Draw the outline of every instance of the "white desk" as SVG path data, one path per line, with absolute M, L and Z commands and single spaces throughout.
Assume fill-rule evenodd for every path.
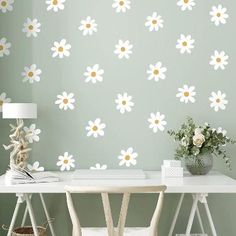
M 207 202 L 207 197 L 209 193 L 236 193 L 236 180 L 221 174 L 217 172 L 213 172 L 205 176 L 192 176 L 186 173 L 183 179 L 161 179 L 161 171 L 146 171 L 147 179 L 123 180 L 71 180 L 71 172 L 57 172 L 61 180 L 60 182 L 37 184 L 28 184 L 7 186 L 4 182 L 4 176 L 0 176 L 0 193 L 15 193 L 19 198 L 13 217 L 11 224 L 11 226 L 14 226 L 14 221 L 18 211 L 17 208 L 22 201 L 26 200 L 27 205 L 26 214 L 28 209 L 33 227 L 36 227 L 35 218 L 31 204 L 30 197 L 31 193 L 40 193 L 40 196 L 47 218 L 50 219 L 43 197 L 42 193 L 65 193 L 64 189 L 65 185 L 90 186 L 150 186 L 161 185 L 163 184 L 167 186 L 166 193 L 181 193 L 181 194 L 169 232 L 169 236 L 172 236 L 173 232 L 184 197 L 184 194 L 189 193 L 193 195 L 193 203 L 186 231 L 186 235 L 189 235 L 191 230 L 195 214 L 195 212 L 199 221 L 202 233 L 204 233 L 204 230 L 200 214 L 198 208 L 198 203 L 203 203 L 205 207 L 206 212 L 212 232 L 213 236 L 217 236 L 216 232 Z M 52 225 L 50 223 L 51 234 L 55 235 Z

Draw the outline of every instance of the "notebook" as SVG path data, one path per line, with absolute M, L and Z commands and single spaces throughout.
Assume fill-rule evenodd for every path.
M 79 170 L 75 170 L 73 174 L 72 175 L 72 179 L 145 179 L 146 177 L 146 175 L 144 171 L 140 169 L 119 169 L 99 170 L 95 170 L 81 169 Z

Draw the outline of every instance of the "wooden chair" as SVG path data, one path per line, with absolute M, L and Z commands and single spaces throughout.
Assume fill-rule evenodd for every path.
M 166 186 L 146 186 L 116 187 L 112 187 L 82 186 L 66 186 L 65 188 L 66 192 L 67 204 L 71 219 L 73 228 L 72 236 L 122 236 L 158 236 L 158 225 L 163 203 L 164 197 L 164 191 L 166 190 Z M 72 198 L 71 193 L 100 193 L 102 198 L 103 205 L 106 223 L 107 228 L 81 228 L 79 219 L 74 206 Z M 130 196 L 133 193 L 155 193 L 159 194 L 158 201 L 151 220 L 150 226 L 145 228 L 126 228 L 125 225 L 129 202 Z M 120 212 L 120 214 L 117 227 L 114 227 L 110 204 L 109 197 L 110 193 L 122 193 L 123 197 Z

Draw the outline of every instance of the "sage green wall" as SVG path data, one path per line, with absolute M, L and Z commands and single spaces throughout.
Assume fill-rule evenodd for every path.
M 4 13 L 0 12 L 0 39 L 4 37 L 11 43 L 10 55 L 0 58 L 0 95 L 4 92 L 15 102 L 37 102 L 39 116 L 36 121 L 27 121 L 26 125 L 33 123 L 41 130 L 39 142 L 34 142 L 30 162 L 37 161 L 48 170 L 58 170 L 58 156 L 68 152 L 74 156 L 77 168 L 88 168 L 96 163 L 105 164 L 110 168 L 119 168 L 119 157 L 121 151 L 132 147 L 138 154 L 136 168 L 151 170 L 160 169 L 163 159 L 173 158 L 174 148 L 172 139 L 166 134 L 166 130 L 178 127 L 187 115 L 194 117 L 198 123 L 207 121 L 216 127 L 223 126 L 228 132 L 228 136 L 236 136 L 235 87 L 236 49 L 235 44 L 236 30 L 235 1 L 226 0 L 222 1 L 216 0 L 208 1 L 198 0 L 192 11 L 183 11 L 177 6 L 176 1 L 154 0 L 143 1 L 139 0 L 131 1 L 131 9 L 124 13 L 116 13 L 112 6 L 113 1 L 97 0 L 66 0 L 64 10 L 48 11 L 45 1 L 15 0 L 12 11 Z M 236 235 L 236 227 L 233 220 L 236 216 L 236 201 L 234 195 L 212 195 L 209 199 L 219 236 Z M 59 236 L 70 235 L 70 225 L 63 195 L 47 195 L 50 213 L 56 218 L 55 225 Z M 145 225 L 148 221 L 155 197 L 135 196 L 128 223 Z M 98 212 L 101 208 L 95 197 L 80 197 L 80 208 L 84 215 L 82 223 L 86 225 L 92 224 L 101 225 L 104 220 Z M 8 224 L 16 200 L 13 195 L 0 195 L 0 224 Z M 167 195 L 162 220 L 161 235 L 166 236 L 177 199 L 176 195 Z M 209 12 L 213 5 L 223 4 L 229 16 L 225 25 L 215 26 L 210 20 Z M 51 48 L 54 41 L 59 41 L 64 38 L 71 44 L 70 57 L 52 58 Z M 86 127 L 89 120 L 93 121 L 98 117 L 106 124 L 104 137 L 87 137 Z M 56 97 L 64 91 L 75 94 L 75 109 L 63 111 L 55 103 Z M 24 67 L 35 63 L 42 71 L 40 82 L 22 83 Z M 121 114 L 116 108 L 115 100 L 118 94 L 125 92 L 132 96 L 133 106 L 132 111 Z M 225 92 L 228 102 L 225 110 L 214 111 L 210 106 L 209 96 L 218 90 Z M 147 80 L 147 71 L 150 64 L 154 64 L 159 61 L 167 68 L 165 80 Z M 167 123 L 164 131 L 153 132 L 149 127 L 148 119 L 151 113 L 158 112 L 165 115 Z M 216 70 L 208 63 L 215 50 L 225 51 L 229 58 L 225 70 Z M 181 54 L 175 46 L 180 34 L 191 35 L 195 42 L 191 54 Z M 195 86 L 196 94 L 194 103 L 183 104 L 176 96 L 178 89 L 184 85 Z M 114 53 L 115 47 L 119 39 L 128 40 L 134 45 L 129 59 L 119 59 Z M 99 65 L 104 71 L 102 82 L 86 83 L 84 74 L 87 66 Z M 41 24 L 39 36 L 27 38 L 22 29 L 27 17 L 38 20 Z M 144 25 L 147 16 L 151 16 L 155 11 L 163 17 L 164 27 L 155 32 L 150 32 Z M 91 35 L 84 36 L 78 28 L 81 20 L 85 19 L 88 15 L 96 20 L 98 31 Z M 231 176 L 236 178 L 235 147 L 227 147 L 232 157 L 233 171 L 229 172 L 221 160 L 215 160 L 215 168 Z M 0 143 L 7 143 L 9 131 L 7 120 L 0 120 Z M 189 212 L 190 197 L 181 215 L 182 219 L 177 226 L 177 232 L 183 232 Z M 1 146 L 0 151 L 1 160 L 0 173 L 4 173 L 8 164 L 8 155 Z M 40 209 L 37 210 L 42 223 L 44 218 Z M 115 208 L 118 208 L 118 198 L 114 197 Z M 148 207 L 143 207 L 146 201 Z M 0 235 L 6 235 L 1 230 Z M 142 206 L 141 210 L 136 206 Z M 194 228 L 198 228 L 197 223 Z

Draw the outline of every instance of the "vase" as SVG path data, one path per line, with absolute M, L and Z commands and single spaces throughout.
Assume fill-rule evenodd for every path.
M 208 174 L 211 169 L 212 169 L 213 165 L 213 156 L 210 152 L 209 154 L 200 155 L 202 154 L 200 154 L 196 156 L 191 156 L 185 159 L 185 165 L 187 170 L 193 175 L 204 175 Z

